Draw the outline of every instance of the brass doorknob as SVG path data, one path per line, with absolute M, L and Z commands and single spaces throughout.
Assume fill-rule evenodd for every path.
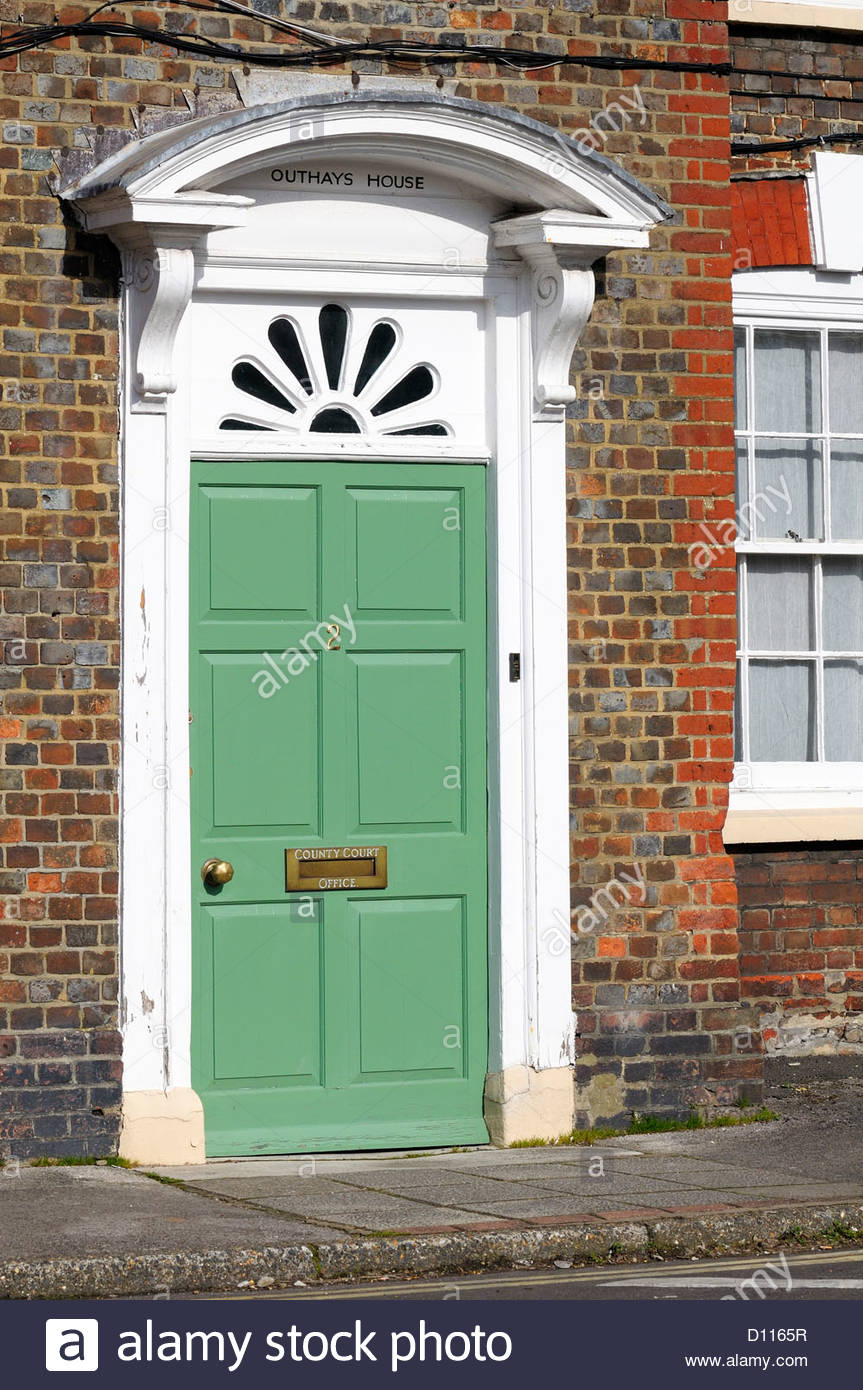
M 201 868 L 202 881 L 208 886 L 220 886 L 230 881 L 234 875 L 233 865 L 228 861 L 215 858 L 211 858 L 204 862 Z

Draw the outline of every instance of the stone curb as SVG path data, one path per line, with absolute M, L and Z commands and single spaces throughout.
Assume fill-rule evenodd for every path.
M 498 1268 L 543 1266 L 559 1258 L 581 1266 L 619 1255 L 645 1259 L 652 1255 L 674 1258 L 775 1249 L 782 1242 L 803 1248 L 837 1232 L 863 1231 L 863 1198 L 840 1204 L 818 1203 L 746 1208 L 698 1214 L 621 1221 L 583 1220 L 576 1224 L 487 1231 L 460 1231 L 354 1239 L 330 1243 L 158 1255 L 100 1256 L 77 1259 L 0 1262 L 0 1299 L 82 1299 L 111 1296 L 150 1296 L 156 1299 L 192 1293 L 235 1292 L 242 1281 L 268 1278 L 268 1287 L 293 1285 L 297 1279 L 312 1287 L 334 1279 L 360 1280 L 379 1276 L 456 1275 Z

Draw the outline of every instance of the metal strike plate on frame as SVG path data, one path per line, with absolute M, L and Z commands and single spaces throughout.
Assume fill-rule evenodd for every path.
M 381 889 L 387 887 L 387 846 L 339 846 L 329 847 L 287 848 L 286 853 L 286 892 L 310 892 L 340 890 Z

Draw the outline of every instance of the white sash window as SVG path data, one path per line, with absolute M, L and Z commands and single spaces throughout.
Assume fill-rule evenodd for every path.
M 737 333 L 737 468 L 739 631 L 736 755 L 743 762 L 863 762 L 863 332 L 827 328 L 758 328 L 750 325 Z
M 743 276 L 735 295 L 738 327 L 735 332 L 736 503 L 734 530 L 738 576 L 738 638 L 735 701 L 735 773 L 725 834 L 726 844 L 754 841 L 788 842 L 858 837 L 863 827 L 863 318 L 855 295 L 842 301 L 842 286 L 810 271 L 768 271 Z

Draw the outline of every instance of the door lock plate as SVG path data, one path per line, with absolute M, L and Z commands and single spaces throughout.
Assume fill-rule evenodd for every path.
M 381 889 L 387 887 L 387 846 L 290 847 L 285 850 L 287 892 L 311 892 L 336 890 Z

